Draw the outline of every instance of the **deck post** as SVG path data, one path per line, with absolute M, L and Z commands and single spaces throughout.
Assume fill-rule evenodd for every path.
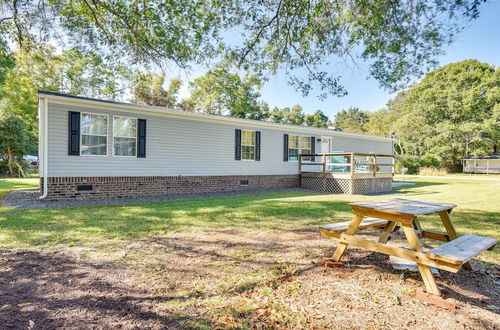
M 350 158 L 351 168 L 351 179 L 354 179 L 354 174 L 355 170 L 354 165 L 354 153 L 351 153 L 350 157 L 351 159 Z
M 326 176 L 326 154 L 323 154 L 323 159 L 322 170 L 323 178 L 327 177 Z
M 392 176 L 394 177 L 396 170 L 394 155 L 391 159 L 392 168 L 391 173 L 392 171 Z
M 302 159 L 301 155 L 298 155 L 298 159 L 299 175 L 300 175 L 302 171 Z
M 375 155 L 373 155 L 371 159 L 372 160 L 373 176 L 374 177 L 376 177 L 377 167 L 377 159 Z

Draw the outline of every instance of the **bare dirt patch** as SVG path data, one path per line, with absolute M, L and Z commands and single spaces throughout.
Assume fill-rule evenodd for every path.
M 416 300 L 412 295 L 415 289 L 423 285 L 418 275 L 393 271 L 387 256 L 356 249 L 348 249 L 342 269 L 325 269 L 321 263 L 322 255 L 331 255 L 334 249 L 333 242 L 320 238 L 317 231 L 263 232 L 244 232 L 232 230 L 154 237 L 131 242 L 114 243 L 113 253 L 100 250 L 98 259 L 94 250 L 65 248 L 61 253 L 21 252 L 4 251 L 0 253 L 0 323 L 15 328 L 28 328 L 31 324 L 36 328 L 198 328 L 203 327 L 226 328 L 417 328 L 423 329 L 462 328 L 500 329 L 500 293 L 492 275 L 496 265 L 488 265 L 475 261 L 476 272 L 461 271 L 457 274 L 442 272 L 437 283 L 444 289 L 446 297 L 457 303 L 458 308 L 453 311 L 438 309 Z
M 20 252 L 0 251 L 0 329 L 45 329 L 64 328 L 97 329 L 122 328 L 127 329 L 161 329 L 167 327 L 176 327 L 184 320 L 179 316 L 174 317 L 165 313 L 159 314 L 154 309 L 161 299 L 146 290 L 137 288 L 132 285 L 129 271 L 119 269 L 109 270 L 96 265 L 76 261 L 62 254 L 44 254 L 36 252 Z

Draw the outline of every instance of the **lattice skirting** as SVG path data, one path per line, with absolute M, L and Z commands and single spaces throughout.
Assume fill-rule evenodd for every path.
M 301 187 L 307 189 L 323 192 L 338 194 L 364 194 L 382 192 L 388 192 L 392 190 L 392 178 L 378 178 L 350 179 L 311 177 L 301 177 Z

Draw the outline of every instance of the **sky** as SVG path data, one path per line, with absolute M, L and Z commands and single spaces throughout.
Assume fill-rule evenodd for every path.
M 262 98 L 272 106 L 284 107 L 300 103 L 303 107 L 305 112 L 310 113 L 321 108 L 329 117 L 333 117 L 338 111 L 353 106 L 366 110 L 374 111 L 383 107 L 395 95 L 380 89 L 376 80 L 372 79 L 367 79 L 368 71 L 365 67 L 344 70 L 343 82 L 349 93 L 347 96 L 340 98 L 332 96 L 324 101 L 319 100 L 313 90 L 310 96 L 304 97 L 287 84 L 287 78 L 283 75 L 271 78 L 262 91 Z M 485 4 L 481 9 L 479 18 L 471 22 L 469 27 L 460 34 L 455 42 L 446 49 L 446 54 L 438 58 L 440 66 L 468 59 L 476 59 L 500 67 L 500 1 L 492 1 Z
M 269 81 L 264 85 L 261 91 L 262 97 L 271 107 L 289 107 L 296 104 L 302 105 L 305 113 L 312 113 L 319 108 L 332 119 L 338 111 L 354 106 L 364 110 L 375 111 L 383 108 L 390 99 L 394 97 L 397 93 L 389 93 L 378 86 L 378 82 L 373 79 L 368 79 L 368 66 L 358 62 L 358 67 L 345 67 L 345 65 L 336 68 L 336 72 L 341 72 L 342 77 L 341 81 L 348 91 L 348 95 L 341 98 L 335 96 L 331 96 L 325 100 L 321 100 L 317 97 L 318 91 L 313 90 L 308 97 L 304 97 L 287 83 L 287 77 L 283 72 L 274 77 L 269 77 Z M 445 54 L 437 58 L 440 66 L 469 59 L 476 59 L 500 67 L 500 1 L 494 0 L 482 5 L 479 18 L 470 22 L 468 27 L 459 34 L 454 43 L 445 49 Z M 184 84 L 180 92 L 180 98 L 189 96 L 188 84 Z M 182 77 L 185 82 L 193 79 L 199 74 L 189 75 Z

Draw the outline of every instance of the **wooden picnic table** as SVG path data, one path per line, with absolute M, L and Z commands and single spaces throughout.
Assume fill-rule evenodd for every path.
M 353 203 L 347 204 L 352 208 L 353 216 L 351 222 L 338 223 L 320 226 L 320 230 L 323 235 L 340 241 L 332 258 L 336 262 L 340 261 L 348 246 L 350 245 L 394 256 L 415 262 L 425 284 L 428 293 L 437 295 L 441 294 L 432 272 L 431 267 L 453 272 L 457 272 L 462 266 L 468 270 L 472 270 L 469 260 L 476 256 L 484 250 L 493 248 L 496 243 L 496 239 L 472 235 L 465 235 L 459 238 L 451 219 L 450 213 L 457 205 L 394 198 L 387 200 Z M 423 230 L 418 216 L 434 214 L 439 214 L 446 233 L 442 233 Z M 402 228 L 404 231 L 410 250 L 387 245 L 391 233 Z M 370 227 L 382 227 L 383 231 L 377 242 L 355 237 L 357 230 Z M 420 238 L 425 238 L 443 241 L 446 243 L 425 253 L 422 249 Z

